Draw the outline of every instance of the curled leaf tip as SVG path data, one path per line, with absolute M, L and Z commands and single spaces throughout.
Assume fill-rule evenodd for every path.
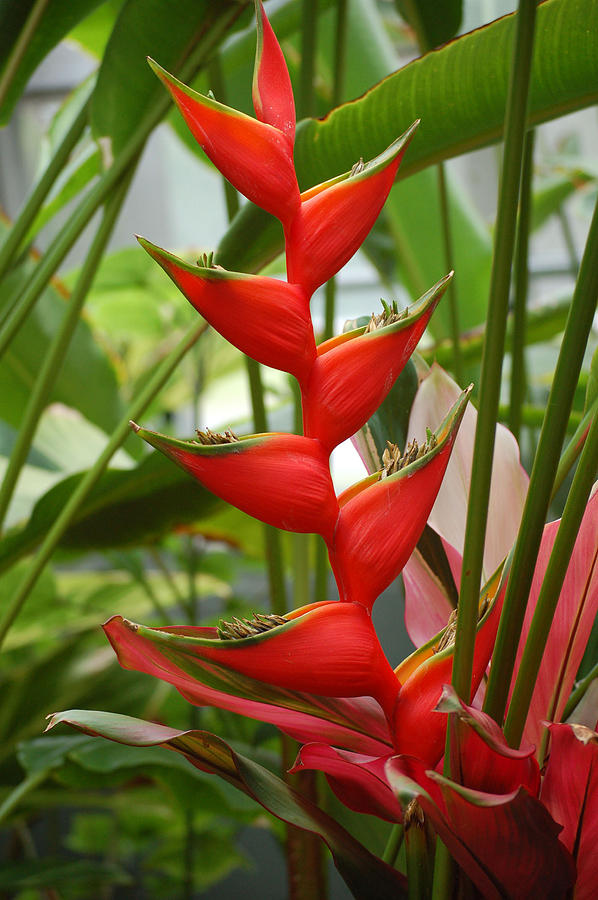
M 136 433 L 138 433 L 141 429 L 139 425 L 132 420 L 129 420 L 129 424 L 132 430 Z
M 137 632 L 139 629 L 139 625 L 130 621 L 129 619 L 123 618 L 122 623 L 124 627 L 133 632 Z

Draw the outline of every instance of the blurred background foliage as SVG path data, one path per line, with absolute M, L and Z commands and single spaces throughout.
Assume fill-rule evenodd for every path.
M 245 201 L 230 196 L 144 62 L 147 55 L 233 106 L 251 113 L 250 85 L 255 43 L 252 6 L 230 0 L 4 0 L 0 5 L 0 204 L 0 473 L 5 475 L 6 514 L 0 535 L 0 607 L 10 626 L 0 660 L 0 897 L 223 897 L 254 889 L 255 896 L 284 897 L 283 827 L 229 786 L 186 766 L 174 753 L 121 747 L 78 735 L 41 736 L 46 714 L 65 707 L 98 707 L 183 727 L 206 727 L 275 771 L 281 769 L 279 744 L 274 728 L 211 709 L 190 709 L 170 687 L 119 669 L 98 625 L 116 611 L 152 624 L 178 621 L 204 624 L 269 608 L 262 527 L 214 497 L 127 432 L 110 444 L 137 398 L 147 389 L 143 423 L 189 436 L 195 428 L 254 430 L 244 357 L 212 331 L 197 336 L 170 376 L 154 386 L 152 378 L 198 317 L 133 237 L 136 232 L 190 259 L 220 246 L 220 258 L 230 269 L 283 271 L 278 226 Z M 445 302 L 433 318 L 421 352 L 426 361 L 437 360 L 464 384 L 478 379 L 490 273 L 501 133 L 510 51 L 513 3 L 506 0 L 270 0 L 265 6 L 288 59 L 301 117 L 310 116 L 298 129 L 296 160 L 302 186 L 316 183 L 378 153 L 419 115 L 423 122 L 383 213 L 360 253 L 337 278 L 333 327 L 378 309 L 380 294 L 406 305 L 454 266 L 453 311 Z M 531 188 L 526 384 L 518 429 L 525 464 L 532 456 L 596 191 L 596 114 L 597 4 L 591 0 L 550 0 L 539 9 L 529 123 L 536 126 Z M 401 621 L 402 586 L 396 583 L 375 610 L 389 657 L 399 658 L 409 646 Z M 269 429 L 292 430 L 292 387 L 282 373 L 262 370 Z M 384 823 L 353 815 L 326 792 L 324 802 L 356 837 L 379 854 L 386 838 Z M 591 373 L 591 346 L 569 426 L 573 432 L 597 387 Z M 362 473 L 350 446 L 334 454 L 334 480 L 342 488 Z M 65 340 L 65 356 L 44 368 L 74 300 L 82 305 Z M 96 480 L 57 532 L 55 525 L 91 470 Z M 322 288 L 313 300 L 316 328 L 323 334 L 331 325 Z M 99 210 L 115 207 L 94 264 L 89 255 L 100 228 Z M 400 397 L 385 409 L 384 431 L 401 426 Z M 510 356 L 505 360 L 504 417 L 508 422 Z M 34 579 L 16 616 L 10 612 L 27 578 Z M 347 896 L 342 882 L 332 874 L 331 896 Z M 293 543 L 284 535 L 283 548 L 289 567 Z M 103 452 L 111 461 L 97 468 Z

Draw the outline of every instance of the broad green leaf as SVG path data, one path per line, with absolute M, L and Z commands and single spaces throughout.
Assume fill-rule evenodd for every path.
M 68 35 L 69 40 L 76 42 L 88 53 L 94 56 L 99 60 L 102 56 L 119 13 L 126 0 L 105 0 L 94 11 L 76 26 Z
M 101 0 L 49 0 L 17 70 L 5 99 L 0 108 L 0 125 L 4 125 L 9 119 L 13 109 L 31 75 L 48 52 L 79 22 L 103 2 Z M 20 33 L 34 4 L 34 0 L 3 0 L 0 4 L 0 73 L 4 70 L 7 60 L 16 40 L 16 36 Z
M 395 900 L 405 895 L 405 882 L 403 876 L 372 855 L 329 816 L 268 770 L 238 753 L 216 736 L 204 731 L 181 731 L 133 718 L 95 711 L 71 710 L 54 715 L 50 722 L 50 728 L 61 722 L 65 722 L 86 733 L 100 735 L 120 743 L 143 747 L 160 745 L 181 753 L 194 765 L 203 770 L 216 774 L 237 788 L 253 797 L 271 813 L 284 821 L 318 835 L 325 841 L 332 853 L 337 867 L 354 895 L 364 900 Z
M 114 158 L 121 150 L 159 98 L 163 96 L 164 87 L 147 66 L 146 57 L 151 56 L 169 71 L 176 73 L 200 39 L 209 41 L 210 28 L 219 27 L 236 10 L 240 12 L 249 4 L 230 0 L 179 0 L 175 3 L 165 3 L 161 0 L 127 0 L 120 11 L 104 52 L 93 97 L 91 114 L 92 130 L 97 139 L 106 139 L 104 149 L 108 159 Z
M 511 15 L 461 37 L 437 51 L 411 63 L 383 80 L 361 97 L 332 111 L 324 120 L 305 120 L 298 129 L 294 158 L 301 185 L 307 187 L 349 170 L 358 158 L 373 158 L 418 117 L 423 121 L 400 168 L 398 177 L 402 180 L 439 161 L 491 144 L 502 137 L 514 21 Z M 534 60 L 530 93 L 530 123 L 538 124 L 595 103 L 598 98 L 598 7 L 583 0 L 548 0 L 538 6 Z M 273 258 L 281 249 L 280 231 L 270 229 L 267 216 L 248 207 L 236 218 L 221 245 L 219 262 L 226 267 L 251 270 L 260 261 Z M 250 247 L 246 240 L 247 232 L 254 236 Z
M 78 512 L 74 520 L 63 536 L 60 547 L 84 551 L 130 546 L 156 540 L 179 524 L 198 521 L 221 506 L 222 502 L 192 479 L 164 456 L 156 452 L 148 455 L 136 468 L 123 471 L 107 470 Z M 67 478 L 50 490 L 36 505 L 30 519 L 24 528 L 10 532 L 0 541 L 0 572 L 34 549 L 43 538 L 83 476 L 78 474 Z
M 94 336 L 85 318 L 81 318 L 78 323 L 66 357 L 49 400 L 63 403 L 78 410 L 91 422 L 106 431 L 112 431 L 122 415 L 122 406 L 115 372 L 112 362 Z M 0 361 L 0 418 L 14 427 L 18 426 L 50 339 L 59 327 L 66 310 L 68 293 L 60 281 L 55 280 L 46 289 Z M 4 313 L 36 265 L 33 258 L 29 258 L 2 280 L 0 295 L 0 316 Z M 0 236 L 7 227 L 0 223 Z
M 437 0 L 432 4 L 427 0 L 395 0 L 395 4 L 400 14 L 409 24 L 413 28 L 422 52 L 437 47 L 453 38 L 457 33 L 461 24 L 462 14 L 462 0 Z

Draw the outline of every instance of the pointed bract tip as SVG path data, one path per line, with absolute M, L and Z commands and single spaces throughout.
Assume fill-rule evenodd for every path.
M 124 627 L 133 632 L 137 632 L 139 629 L 139 625 L 130 621 L 129 619 L 123 618 L 122 623 Z
M 142 428 L 138 425 L 133 420 L 129 420 L 129 424 L 132 430 L 136 433 L 138 433 L 141 429 Z

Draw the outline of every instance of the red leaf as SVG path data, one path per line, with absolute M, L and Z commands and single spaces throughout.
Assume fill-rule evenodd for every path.
M 319 345 L 316 359 L 303 396 L 304 431 L 307 436 L 319 438 L 330 450 L 355 433 L 381 404 L 413 352 L 436 306 L 451 280 L 450 275 L 440 281 L 413 306 L 406 317 L 398 321 L 367 333 L 364 328 L 341 335 Z
M 260 1 L 256 6 L 257 40 L 256 56 L 253 81 L 253 104 L 258 119 L 280 130 L 293 142 L 295 133 L 295 106 L 290 78 L 283 54 Z
M 301 206 L 290 227 L 286 228 L 287 265 L 288 281 L 302 285 L 309 296 L 321 285 L 339 271 L 358 249 L 371 229 L 383 206 L 394 180 L 400 161 L 420 122 L 416 122 L 379 156 L 352 174 L 348 173 L 312 188 L 301 195 Z
M 217 331 L 240 350 L 265 365 L 289 372 L 303 381 L 312 368 L 316 355 L 316 350 L 308 302 L 300 286 L 272 278 L 228 272 L 220 268 L 204 268 L 191 265 L 140 237 L 140 244 L 160 265 L 195 308 Z
M 223 175 L 247 198 L 279 218 L 284 224 L 289 223 L 299 209 L 300 197 L 293 162 L 292 141 L 281 131 L 198 93 L 184 85 L 153 61 L 149 60 L 151 66 L 167 87 L 192 133 L 202 148 Z

